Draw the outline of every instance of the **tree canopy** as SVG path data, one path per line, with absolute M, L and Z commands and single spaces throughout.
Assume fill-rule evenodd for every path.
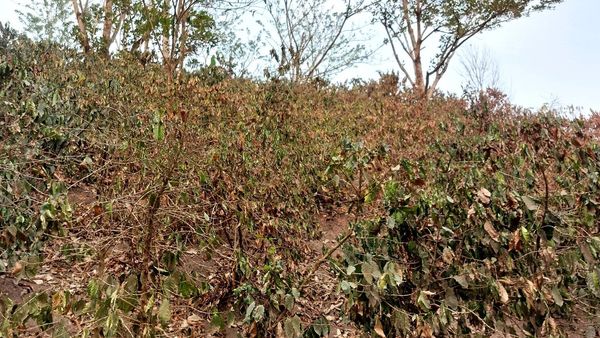
M 551 8 L 564 0 L 390 0 L 378 2 L 374 7 L 378 21 L 384 26 L 387 36 L 386 42 L 391 46 L 396 62 L 409 83 L 419 94 L 425 97 L 430 97 L 448 68 L 450 62 L 458 49 L 467 41 L 477 34 L 485 30 L 496 28 L 503 23 L 528 15 L 535 12 Z M 437 50 L 428 68 L 423 63 L 423 50 L 428 44 L 437 45 Z M 404 56 L 408 57 L 411 66 L 406 65 Z

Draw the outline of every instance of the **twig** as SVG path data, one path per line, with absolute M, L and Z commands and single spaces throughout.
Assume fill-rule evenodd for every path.
M 542 231 L 544 230 L 546 217 L 548 210 L 549 189 L 547 177 L 545 173 L 545 169 L 541 168 L 541 172 L 544 182 L 545 193 L 542 217 L 539 229 L 539 233 L 537 234 L 536 247 L 536 251 L 538 252 L 538 256 L 540 255 L 540 251 Z

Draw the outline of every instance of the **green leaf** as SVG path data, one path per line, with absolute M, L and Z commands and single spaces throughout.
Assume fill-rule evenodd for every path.
M 158 312 L 159 321 L 160 320 L 162 325 L 165 326 L 170 322 L 172 314 L 169 299 L 165 297 L 161 303 Z
M 211 326 L 218 329 L 218 330 L 222 330 L 225 329 L 226 323 L 222 316 L 217 312 L 215 313 L 214 313 L 211 319 Z M 200 319 L 199 316 L 198 319 Z
M 286 294 L 284 298 L 284 305 L 288 311 L 290 311 L 292 310 L 294 305 L 294 301 L 295 301 L 293 296 L 289 294 Z
M 600 298 L 600 277 L 598 272 L 596 271 L 589 271 L 586 280 L 587 281 L 587 285 L 590 290 L 596 297 Z
M 93 279 L 88 283 L 88 293 L 90 297 L 91 298 L 95 300 L 96 299 L 98 299 L 99 295 L 99 284 L 97 280 Z
M 326 318 L 322 317 L 320 317 L 313 323 L 312 327 L 314 331 L 317 335 L 321 337 L 325 337 L 329 336 L 330 332 L 330 327 L 329 323 Z
M 246 323 L 250 323 L 252 319 L 252 314 L 256 306 L 256 302 L 252 302 L 248 307 L 246 310 L 246 312 L 244 320 Z
M 349 293 L 355 288 L 357 287 L 357 284 L 352 282 L 344 281 L 342 281 L 340 285 L 341 288 L 344 292 Z
M 154 305 L 154 294 L 152 294 L 149 299 L 144 309 L 143 308 L 144 313 L 149 313 L 149 312 L 152 308 Z
M 119 318 L 118 314 L 114 311 L 111 311 L 108 315 L 104 324 L 104 333 L 106 337 L 112 337 L 116 335 L 119 324 Z
M 422 308 L 425 310 L 430 310 L 431 308 L 430 302 L 428 298 L 427 293 L 424 291 L 420 291 L 419 295 L 417 299 L 417 304 Z
M 528 244 L 531 238 L 530 233 L 523 225 L 520 229 L 521 233 L 521 237 L 522 237 L 524 242 Z
M 163 291 L 167 294 L 172 294 L 177 292 L 178 290 L 178 285 L 177 276 L 173 275 L 167 277 L 163 280 L 162 287 Z
M 71 337 L 66 328 L 65 322 L 64 319 L 59 321 L 55 326 L 54 324 L 52 335 L 53 338 L 67 338 Z
M 157 111 L 154 115 L 152 122 L 152 127 L 154 140 L 161 141 L 164 139 L 165 135 L 165 128 L 162 116 L 162 113 Z
M 562 307 L 564 303 L 563 298 L 559 290 L 555 285 L 552 290 L 552 294 L 555 304 L 559 306 L 560 307 Z
M 178 289 L 179 294 L 184 298 L 191 298 L 197 295 L 198 295 L 199 291 L 197 287 L 186 279 L 182 278 L 179 282 Z
M 253 312 L 253 318 L 256 322 L 260 322 L 264 319 L 265 309 L 263 305 L 257 305 Z
M 301 327 L 301 323 L 300 319 L 296 316 L 295 316 L 291 318 L 287 318 L 284 323 L 284 327 L 285 333 L 287 338 L 297 338 L 302 337 L 303 331 Z

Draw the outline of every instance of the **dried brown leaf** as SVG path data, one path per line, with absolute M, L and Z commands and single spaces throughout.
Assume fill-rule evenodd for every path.
M 509 300 L 509 296 L 506 290 L 502 284 L 499 281 L 495 283 L 497 286 L 500 299 L 500 300 L 503 304 L 507 304 Z
M 375 333 L 380 337 L 385 338 L 386 336 L 383 330 L 383 327 L 378 317 L 376 320 L 376 321 L 374 329 Z
M 477 196 L 480 202 L 486 205 L 490 203 L 491 199 L 491 192 L 485 188 L 481 188 L 477 193 Z
M 499 242 L 500 236 L 490 221 L 486 221 L 484 225 L 484 228 L 485 230 L 488 234 L 494 241 Z

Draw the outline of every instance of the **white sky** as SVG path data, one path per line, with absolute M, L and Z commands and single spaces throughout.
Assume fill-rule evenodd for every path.
M 514 103 L 529 107 L 538 107 L 545 103 L 580 106 L 584 108 L 584 112 L 590 109 L 600 110 L 600 27 L 598 19 L 600 12 L 600 0 L 566 0 L 554 10 L 536 13 L 530 17 L 518 19 L 492 31 L 485 32 L 470 41 L 476 47 L 481 46 L 489 50 L 498 66 L 501 87 L 509 96 Z M 377 77 L 377 71 L 395 70 L 397 66 L 392 62 L 389 47 L 383 46 L 373 63 L 360 65 L 341 74 L 341 77 L 358 77 L 373 78 Z M 441 88 L 453 92 L 460 93 L 462 80 L 459 74 L 459 62 L 456 58 L 451 63 L 450 68 L 440 84 Z M 0 22 L 10 22 L 13 27 L 20 28 L 15 11 L 24 0 L 0 0 Z
M 514 103 L 528 107 L 538 107 L 545 103 L 561 106 L 572 105 L 582 107 L 584 112 L 589 112 L 589 108 L 600 112 L 600 22 L 597 17 L 600 13 L 600 0 L 567 0 L 552 10 L 536 13 L 530 17 L 517 19 L 491 31 L 486 31 L 469 41 L 476 48 L 484 48 L 490 51 L 493 58 L 499 69 L 500 86 L 509 96 Z M 457 55 L 452 61 L 449 69 L 440 83 L 442 89 L 457 93 L 461 92 L 460 62 Z M 391 59 L 391 53 L 385 49 L 381 52 L 387 54 L 387 61 L 369 65 L 362 65 L 346 74 L 364 74 L 370 77 L 377 77 L 377 71 L 396 70 L 397 66 Z

